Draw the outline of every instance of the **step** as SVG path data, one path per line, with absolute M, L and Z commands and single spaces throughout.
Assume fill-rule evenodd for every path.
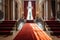
M 13 30 L 13 28 L 0 28 L 0 30 Z
M 12 27 L 0 27 L 0 29 L 5 28 L 14 28 Z
M 0 32 L 0 35 L 9 35 L 13 34 L 13 32 Z
M 50 26 L 50 25 L 53 26 L 60 26 L 60 24 L 46 24 Z
M 51 35 L 56 36 L 60 36 L 60 31 L 54 31 L 50 33 Z
M 13 20 L 8 21 L 6 20 L 1 23 L 6 23 L 15 24 L 17 22 L 15 21 L 11 21 Z
M 10 30 L 0 30 L 0 32 L 10 32 Z
M 14 24 L 0 24 L 0 27 L 14 27 Z
M 46 27 L 49 29 L 60 29 L 60 27 Z
M 44 21 L 47 23 L 60 23 L 59 21 Z
M 52 31 L 55 33 L 60 33 L 60 29 L 59 31 Z
M 60 25 L 48 25 L 48 27 L 60 27 Z
M 3 21 L 0 23 L 0 27 L 13 27 L 15 25 L 16 21 Z
M 50 31 L 60 31 L 60 29 L 47 29 Z
M 54 32 L 49 34 L 52 34 L 50 35 L 56 36 L 60 36 L 60 32 Z
M 34 23 L 34 20 L 26 20 L 26 23 Z
M 60 25 L 60 22 L 58 21 L 44 21 L 49 25 Z
M 60 24 L 60 22 L 54 22 L 56 23 L 50 22 L 45 22 L 48 24 Z
M 54 29 L 60 29 L 60 27 L 49 27 L 47 28 Z
M 0 35 L 10 35 L 14 32 L 7 31 L 0 31 Z

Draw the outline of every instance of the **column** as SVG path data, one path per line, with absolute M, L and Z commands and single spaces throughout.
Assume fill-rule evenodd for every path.
M 13 0 L 13 20 L 15 20 L 15 0 Z
M 48 20 L 48 1 L 46 0 L 44 3 L 44 20 Z

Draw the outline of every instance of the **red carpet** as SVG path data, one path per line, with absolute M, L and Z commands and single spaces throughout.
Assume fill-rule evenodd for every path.
M 14 39 L 15 40 L 52 40 L 43 30 L 39 29 L 35 23 L 26 23 L 23 27 L 22 29 L 17 35 Z

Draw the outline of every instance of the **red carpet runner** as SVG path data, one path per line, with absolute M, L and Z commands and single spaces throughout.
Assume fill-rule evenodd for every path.
M 38 24 L 32 23 L 26 23 L 23 27 L 22 29 L 17 35 L 14 39 L 15 40 L 52 40 L 43 30 L 38 28 L 37 25 Z

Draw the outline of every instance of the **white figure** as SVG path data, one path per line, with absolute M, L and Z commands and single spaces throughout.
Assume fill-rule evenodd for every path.
M 27 20 L 33 20 L 32 9 L 32 4 L 30 0 L 28 3 L 28 5 L 27 10 L 28 8 Z

